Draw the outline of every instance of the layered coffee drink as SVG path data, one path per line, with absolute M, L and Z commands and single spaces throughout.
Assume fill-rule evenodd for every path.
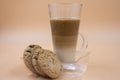
M 78 18 L 54 18 L 50 20 L 51 26 L 52 35 L 53 43 L 54 50 L 55 52 L 59 57 L 62 62 L 73 62 L 75 58 L 75 53 L 76 49 L 77 41 L 78 36 L 79 28 L 80 19 Z

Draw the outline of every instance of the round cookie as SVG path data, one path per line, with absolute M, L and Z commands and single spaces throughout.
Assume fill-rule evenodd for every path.
M 37 47 L 36 49 L 35 47 L 32 58 L 32 62 L 33 66 L 37 73 L 39 73 L 39 75 L 46 76 L 43 72 L 39 65 L 38 64 L 38 57 L 39 53 L 42 53 L 44 51 L 40 48 L 42 47 Z
M 44 48 L 43 52 L 39 52 L 38 59 L 38 63 L 41 68 L 46 75 L 51 78 L 56 78 L 60 76 L 62 69 L 62 65 L 60 61 L 56 55 L 57 54 L 55 54 L 52 52 L 48 50 L 45 50 Z
M 39 75 L 39 74 L 34 68 L 32 62 L 32 58 L 34 50 L 34 49 L 38 47 L 41 48 L 40 46 L 36 45 L 29 45 L 25 50 L 23 54 L 23 56 L 24 62 L 28 69 L 34 73 Z

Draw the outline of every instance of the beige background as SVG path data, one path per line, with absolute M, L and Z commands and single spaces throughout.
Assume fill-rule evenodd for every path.
M 50 44 L 51 46 L 51 40 L 50 27 L 48 11 L 48 3 L 59 2 L 73 2 L 82 3 L 83 5 L 82 13 L 81 17 L 80 32 L 84 33 L 88 39 L 89 45 L 88 49 L 91 53 L 90 57 L 90 61 L 87 72 L 83 78 L 83 80 L 120 80 L 120 28 L 120 0 L 61 0 L 63 1 L 57 0 L 0 0 L 0 52 L 0 72 L 1 70 L 0 76 L 0 80 L 38 80 L 40 79 L 30 75 L 32 74 L 26 69 L 24 63 L 23 65 L 22 57 L 23 51 L 26 46 L 30 44 L 39 44 L 43 46 L 44 48 L 48 48 L 51 49 Z

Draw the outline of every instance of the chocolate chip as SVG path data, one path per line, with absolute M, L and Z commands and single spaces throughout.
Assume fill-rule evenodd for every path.
M 31 53 L 31 51 L 29 50 L 25 51 Z
M 36 56 L 34 56 L 34 59 L 38 60 L 38 57 Z
M 35 45 L 29 45 L 30 48 L 34 48 Z

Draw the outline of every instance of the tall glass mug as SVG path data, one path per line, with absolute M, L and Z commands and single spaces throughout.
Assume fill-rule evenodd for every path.
M 87 45 L 85 41 L 85 39 L 83 35 L 79 33 L 80 17 L 82 6 L 82 4 L 74 3 L 52 3 L 54 4 L 49 4 L 48 6 L 49 10 L 50 22 L 51 26 L 52 38 L 54 51 L 58 56 L 61 61 L 62 62 L 65 69 L 73 69 L 73 67 L 76 68 L 75 64 L 74 66 L 73 64 L 77 61 L 79 60 L 80 56 L 79 54 L 82 54 L 85 50 Z M 71 65 L 72 63 L 72 67 Z

